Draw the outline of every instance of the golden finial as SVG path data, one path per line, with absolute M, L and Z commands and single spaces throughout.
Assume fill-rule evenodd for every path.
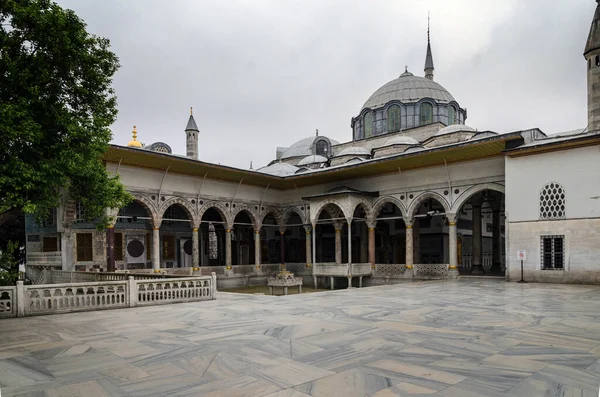
M 134 124 L 132 133 L 133 135 L 133 139 L 129 142 L 127 146 L 130 147 L 137 147 L 141 148 L 142 146 L 142 144 L 138 141 L 137 140 L 137 130 L 135 125 Z
M 190 115 L 193 115 L 193 109 L 194 108 L 190 107 Z

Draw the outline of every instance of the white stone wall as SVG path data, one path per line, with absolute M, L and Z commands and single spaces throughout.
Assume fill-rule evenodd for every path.
M 539 221 L 539 198 L 540 192 L 547 183 L 554 182 L 561 184 L 566 192 L 566 219 L 595 218 L 600 217 L 600 154 L 599 146 L 595 146 L 514 158 L 506 157 L 506 210 L 510 215 L 510 222 Z
M 527 259 L 524 263 L 524 277 L 526 281 L 565 283 L 600 283 L 600 218 L 592 219 L 579 219 L 555 221 L 522 222 L 510 223 L 507 256 L 507 276 L 510 281 L 519 281 L 521 276 L 521 265 L 517 258 L 517 250 L 522 249 L 527 250 Z M 541 247 L 541 236 L 564 235 L 565 252 L 564 257 L 564 270 L 542 270 Z

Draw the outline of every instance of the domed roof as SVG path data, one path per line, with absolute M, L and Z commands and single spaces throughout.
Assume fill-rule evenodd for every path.
M 426 149 L 422 146 L 414 146 L 405 150 L 403 153 L 404 154 L 410 153 L 417 152 L 425 150 Z
M 298 164 L 298 166 L 304 166 L 314 164 L 324 163 L 328 161 L 325 157 L 318 155 L 311 155 L 302 159 Z
M 351 155 L 362 156 L 370 156 L 371 152 L 367 149 L 363 147 L 359 146 L 352 146 L 344 149 L 339 153 L 335 156 L 338 157 L 347 156 Z
M 447 126 L 439 130 L 434 136 L 439 136 L 453 133 L 458 132 L 475 132 L 477 131 L 473 128 L 469 126 L 461 124 L 454 124 Z
M 258 169 L 257 172 L 263 173 L 275 176 L 285 176 L 293 174 L 298 170 L 298 168 L 290 164 L 282 162 L 277 162 L 271 165 Z
M 419 145 L 420 143 L 415 139 L 411 137 L 407 136 L 396 136 L 386 141 L 385 143 L 382 147 L 390 146 L 395 145 Z
M 339 142 L 329 138 L 322 136 L 311 136 L 306 138 L 305 138 L 298 141 L 289 147 L 283 150 L 281 157 L 281 159 L 285 159 L 295 157 L 308 156 L 313 154 L 311 150 L 313 146 L 314 141 L 320 138 L 327 140 L 333 145 L 339 144 Z
M 453 97 L 446 89 L 436 82 L 423 77 L 414 76 L 411 72 L 404 72 L 400 77 L 389 82 L 377 90 L 366 102 L 363 107 L 372 109 L 379 108 L 391 101 L 397 100 L 406 103 L 414 103 L 424 98 L 430 98 L 438 102 L 446 103 L 455 101 Z

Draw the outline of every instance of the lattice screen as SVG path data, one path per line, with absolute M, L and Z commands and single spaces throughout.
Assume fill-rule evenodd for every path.
M 565 218 L 565 212 L 566 202 L 565 191 L 561 185 L 553 182 L 546 185 L 542 190 L 540 194 L 540 219 L 560 219 Z

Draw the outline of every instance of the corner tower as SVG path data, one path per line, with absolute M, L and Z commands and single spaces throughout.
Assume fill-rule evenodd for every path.
M 598 4 L 594 16 L 591 26 L 585 49 L 584 56 L 587 62 L 587 79 L 588 101 L 588 130 L 593 131 L 600 130 L 600 0 L 596 0 Z
M 197 125 L 193 116 L 193 110 L 190 106 L 190 116 L 185 130 L 186 136 L 186 156 L 194 159 L 198 159 L 198 137 L 199 131 Z
M 424 69 L 425 73 L 425 78 L 429 79 L 430 80 L 434 80 L 434 64 L 431 47 L 430 40 L 430 25 L 429 18 L 428 16 L 428 20 L 427 43 L 427 51 L 425 65 Z

